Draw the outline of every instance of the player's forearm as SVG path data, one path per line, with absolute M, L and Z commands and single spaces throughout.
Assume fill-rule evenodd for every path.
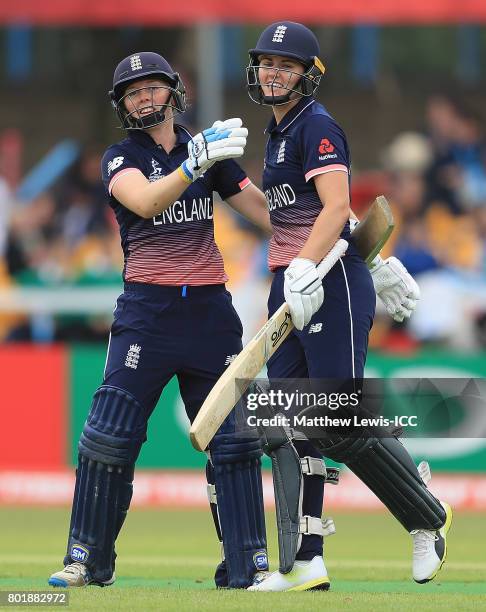
M 171 206 L 183 193 L 188 188 L 188 183 L 181 175 L 177 170 L 157 181 L 147 184 L 141 195 L 141 200 L 142 208 L 145 213 L 145 218 L 150 218 L 159 214 Z
M 227 198 L 227 202 L 231 207 L 242 215 L 252 223 L 269 235 L 272 233 L 272 228 L 266 200 L 264 195 L 255 185 L 251 184 L 241 192 L 231 197 Z
M 321 261 L 330 250 L 338 239 L 350 215 L 350 209 L 347 200 L 327 205 L 317 217 L 310 235 L 298 256 L 299 257 L 309 259 L 317 263 Z
M 156 216 L 171 206 L 183 193 L 188 188 L 188 183 L 183 178 L 177 170 L 162 178 L 153 182 L 144 181 L 142 184 L 138 184 L 136 189 L 131 190 L 127 193 L 117 195 L 115 185 L 113 193 L 122 204 L 140 216 L 147 219 Z
M 272 231 L 272 228 L 267 208 L 261 208 L 256 203 L 247 207 L 243 210 L 239 211 L 244 217 L 268 235 L 271 235 Z

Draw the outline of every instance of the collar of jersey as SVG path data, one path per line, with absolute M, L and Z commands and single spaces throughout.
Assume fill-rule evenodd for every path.
M 158 148 L 152 137 L 144 130 L 129 130 L 128 133 L 129 138 L 142 145 L 148 148 Z M 176 147 L 187 144 L 192 137 L 188 130 L 184 127 L 178 124 L 174 124 L 174 130 L 176 134 Z
M 293 107 L 284 117 L 281 122 L 277 126 L 275 118 L 273 116 L 266 129 L 265 132 L 269 134 L 275 132 L 281 133 L 285 131 L 307 108 L 314 104 L 315 100 L 313 99 L 310 100 L 306 97 L 302 97 L 298 104 Z

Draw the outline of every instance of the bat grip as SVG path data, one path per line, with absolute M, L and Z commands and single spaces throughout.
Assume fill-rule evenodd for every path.
M 339 239 L 334 245 L 328 253 L 317 266 L 318 275 L 322 279 L 345 253 L 349 245 L 347 241 L 343 239 Z

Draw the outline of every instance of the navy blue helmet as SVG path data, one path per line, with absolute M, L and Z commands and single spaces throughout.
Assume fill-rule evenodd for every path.
M 169 63 L 159 54 L 152 52 L 140 52 L 131 55 L 122 60 L 115 69 L 113 80 L 113 88 L 109 93 L 112 105 L 125 129 L 145 129 L 160 124 L 167 120 L 165 116 L 166 108 L 172 108 L 174 112 L 183 113 L 186 109 L 185 88 L 178 73 L 173 71 Z M 170 92 L 170 96 L 166 104 L 154 104 L 154 91 L 158 88 L 154 87 L 148 87 L 152 99 L 149 105 L 153 111 L 141 117 L 138 112 L 134 103 L 130 104 L 134 110 L 127 110 L 125 101 L 138 90 L 132 90 L 127 94 L 125 92 L 128 85 L 136 81 L 149 78 L 157 78 L 167 84 L 162 87 Z
M 318 40 L 311 30 L 299 23 L 289 21 L 275 22 L 266 28 L 261 35 L 255 48 L 249 50 L 250 62 L 247 68 L 247 87 L 250 98 L 258 104 L 274 105 L 285 104 L 296 97 L 291 94 L 297 94 L 301 96 L 313 96 L 318 87 L 325 68 L 319 57 L 320 51 Z M 279 89 L 284 89 L 286 94 L 278 96 L 273 93 L 273 87 L 271 96 L 264 95 L 259 78 L 260 55 L 278 56 L 290 58 L 299 62 L 303 65 L 305 70 L 297 84 L 292 88 L 280 83 Z M 277 72 L 286 78 L 288 83 L 295 72 L 283 69 L 276 69 L 274 79 L 270 85 L 274 83 Z

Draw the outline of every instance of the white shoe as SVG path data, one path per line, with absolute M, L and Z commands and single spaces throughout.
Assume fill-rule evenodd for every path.
M 64 567 L 64 569 L 51 575 L 48 581 L 48 584 L 55 587 L 83 587 L 89 584 L 95 584 L 99 586 L 111 586 L 115 581 L 115 573 L 108 581 L 96 582 L 92 580 L 86 567 L 83 563 L 75 562 Z
M 256 575 L 254 584 L 247 589 L 250 591 L 270 591 L 274 592 L 281 591 L 329 590 L 330 584 L 329 580 L 322 556 L 316 556 L 310 561 L 295 561 L 292 570 L 286 574 L 281 574 L 279 571 L 271 573 L 268 577 Z
M 445 561 L 447 553 L 447 548 L 446 537 L 451 525 L 453 516 L 451 507 L 447 503 L 440 501 L 446 512 L 446 520 L 443 526 L 437 530 L 432 530 L 420 529 L 411 531 L 414 546 L 413 551 L 413 578 L 418 583 L 426 583 L 433 579 L 437 574 Z
M 75 562 L 64 567 L 64 569 L 51 575 L 48 581 L 49 585 L 59 587 L 81 587 L 86 586 L 89 582 L 89 576 L 88 571 L 85 565 L 79 562 Z

